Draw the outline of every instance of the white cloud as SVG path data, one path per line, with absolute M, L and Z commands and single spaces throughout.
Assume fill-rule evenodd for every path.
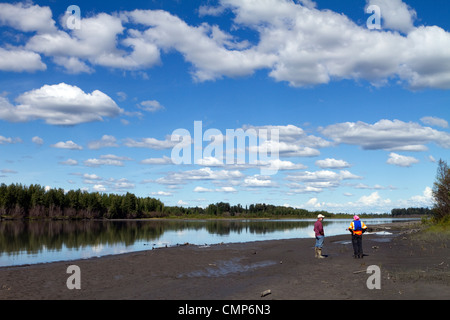
M 64 67 L 71 73 L 88 72 L 92 72 L 92 70 L 83 60 L 87 61 L 92 65 L 97 65 L 115 68 L 130 70 L 152 66 L 159 63 L 159 51 L 156 46 L 132 35 L 136 30 L 129 29 L 130 37 L 126 37 L 119 44 L 117 39 L 119 35 L 123 34 L 125 28 L 122 26 L 122 18 L 104 13 L 100 13 L 96 15 L 88 18 L 82 18 L 80 22 L 81 28 L 72 30 L 70 33 L 60 30 L 56 32 L 39 34 L 32 37 L 27 43 L 26 48 L 55 58 L 54 62 Z M 68 16 L 67 13 L 61 18 L 61 23 L 64 27 Z
M 269 171 L 276 171 L 274 172 L 285 170 L 295 170 L 304 169 L 308 168 L 304 165 L 300 163 L 296 164 L 290 161 L 288 161 L 277 159 L 270 159 L 272 160 L 264 161 L 259 161 L 258 164 L 267 168 L 264 168 Z
M 135 140 L 130 138 L 124 139 L 123 144 L 128 147 L 143 148 L 148 148 L 157 150 L 170 149 L 178 145 L 180 145 L 180 142 L 176 141 L 172 141 L 172 137 L 171 136 L 167 136 L 165 140 L 159 140 L 155 138 L 141 138 L 139 142 Z
M 95 174 L 84 174 L 83 177 L 84 179 L 91 180 L 101 180 L 104 179 Z
M 59 142 L 55 144 L 51 145 L 51 147 L 62 149 L 78 150 L 82 150 L 83 148 L 77 144 L 72 141 L 67 141 L 65 142 Z
M 44 54 L 71 73 L 94 72 L 96 66 L 141 71 L 161 63 L 161 52 L 178 51 L 192 66 L 192 76 L 197 81 L 215 80 L 224 77 L 237 77 L 250 75 L 259 70 L 266 69 L 275 81 L 285 81 L 296 87 L 309 86 L 347 79 L 366 80 L 377 86 L 391 79 L 400 83 L 405 83 L 412 88 L 450 88 L 450 33 L 437 26 L 414 26 L 416 11 L 400 0 L 367 0 L 367 5 L 374 4 L 380 6 L 382 13 L 383 29 L 378 31 L 369 30 L 365 25 L 359 25 L 341 13 L 318 9 L 316 3 L 310 0 L 267 0 L 262 3 L 252 0 L 221 0 L 217 6 L 200 6 L 198 15 L 219 15 L 228 10 L 234 15 L 231 32 L 205 22 L 194 26 L 168 12 L 161 10 L 137 10 L 111 14 L 101 13 L 81 19 L 81 28 L 73 30 L 56 29 L 51 10 L 47 7 L 27 4 L 1 4 L 0 23 L 22 32 L 38 32 L 26 41 L 21 53 L 26 63 L 2 67 L 18 71 L 44 70 L 45 66 L 40 59 L 39 54 Z M 257 40 L 237 36 L 231 33 L 240 28 L 255 31 Z M 67 13 L 60 18 L 64 29 Z M 3 55 L 10 55 L 9 49 L 3 49 Z
M 327 169 L 325 168 L 332 169 L 341 169 L 350 167 L 350 164 L 347 162 L 343 160 L 339 160 L 331 158 L 328 158 L 324 160 L 317 160 L 315 163 L 317 166 L 323 169 Z
M 107 155 L 102 155 L 101 154 L 100 159 L 95 158 L 84 161 L 84 165 L 90 167 L 98 167 L 103 165 L 114 166 L 120 166 L 120 167 L 124 166 L 124 161 L 129 161 L 133 159 L 126 157 L 122 157 L 114 155 L 109 154 Z
M 239 43 L 230 35 L 222 31 L 216 26 L 211 26 L 205 23 L 196 27 L 190 26 L 185 22 L 179 18 L 167 12 L 162 11 L 144 10 L 133 10 L 135 11 L 125 13 L 132 22 L 150 27 L 140 34 L 133 34 L 147 43 L 157 44 L 158 48 L 161 48 L 165 50 L 174 49 L 182 53 L 185 59 L 192 64 L 195 68 L 193 75 L 195 79 L 200 81 L 211 80 L 225 76 L 235 77 L 252 74 L 256 69 L 263 68 L 270 66 L 274 60 L 274 56 L 256 52 L 253 48 L 240 50 L 236 50 L 237 47 L 243 47 L 247 46 L 247 42 Z
M 213 191 L 214 190 L 210 189 L 204 187 L 199 186 L 195 187 L 193 191 L 196 192 L 200 193 L 213 192 Z
M 224 186 L 226 187 L 222 187 L 218 189 L 216 189 L 216 191 L 230 193 L 236 193 L 237 191 L 234 187 L 228 186 Z
M 400 155 L 395 153 L 390 153 L 389 158 L 387 161 L 388 164 L 390 164 L 403 167 L 410 167 L 411 165 L 419 162 L 419 160 L 413 157 Z
M 163 158 L 151 158 L 145 159 L 140 162 L 141 164 L 145 164 L 160 165 L 173 164 L 172 159 L 166 156 L 161 157 Z
M 0 135 L 0 145 L 9 144 L 13 144 L 22 142 L 23 141 L 19 138 L 15 138 L 7 137 L 9 138 Z M 1 96 L 0 98 L 1 100 Z
M 386 30 L 372 32 L 365 25 L 359 26 L 344 15 L 333 11 L 301 6 L 291 1 L 279 0 L 267 0 L 263 4 L 250 0 L 222 0 L 220 4 L 231 9 L 236 14 L 235 23 L 253 29 L 259 33 L 260 42 L 256 45 L 258 53 L 271 54 L 276 57 L 269 75 L 278 81 L 287 81 L 290 85 L 300 87 L 328 83 L 333 80 L 350 79 L 365 79 L 377 85 L 394 77 L 409 84 L 411 88 L 429 87 L 450 88 L 449 66 L 444 62 L 449 60 L 450 34 L 437 26 L 412 28 L 412 21 L 416 12 L 400 1 L 382 1 L 390 7 L 385 12 L 385 24 L 390 28 L 409 32 L 407 36 Z
M 243 178 L 244 176 L 240 171 L 236 170 L 220 170 L 214 171 L 209 168 L 200 168 L 202 169 L 195 170 L 175 172 L 171 172 L 164 177 L 157 179 L 156 182 L 160 184 L 175 185 L 185 184 L 189 181 L 202 180 L 225 181 L 231 181 Z
M 140 108 L 145 111 L 152 112 L 156 112 L 164 109 L 164 105 L 163 107 L 158 101 L 154 100 L 149 100 L 145 101 L 142 101 L 140 104 Z
M 428 125 L 441 127 L 443 128 L 447 128 L 449 127 L 448 122 L 447 120 L 441 118 L 429 116 L 419 119 L 423 122 L 423 123 Z
M 433 142 L 444 148 L 450 148 L 450 134 L 427 127 L 423 127 L 417 123 L 383 119 L 372 125 L 362 122 L 350 122 L 334 124 L 318 130 L 323 134 L 332 139 L 337 143 L 343 143 L 361 146 L 364 150 L 372 150 L 383 149 L 391 151 L 423 151 L 427 150 L 426 144 Z
M 199 193 L 219 192 L 232 193 L 236 193 L 237 191 L 234 187 L 228 186 L 223 187 L 214 189 L 204 188 L 206 187 L 196 186 L 193 191 Z
M 38 5 L 33 5 L 29 2 L 22 3 L 21 2 L 13 4 L 5 3 L 0 3 L 0 25 L 6 25 L 25 32 L 32 32 L 36 31 L 42 33 L 51 33 L 56 31 L 55 22 L 52 18 L 52 13 L 49 7 L 42 7 Z
M 223 159 L 219 159 L 215 157 L 211 157 L 207 156 L 197 160 L 196 164 L 203 166 L 212 167 L 219 167 L 224 166 L 224 161 Z
M 417 12 L 401 0 L 367 0 L 367 5 L 376 5 L 380 8 L 382 20 L 383 20 L 382 28 L 386 28 L 399 31 L 404 33 L 408 33 L 414 29 L 414 21 L 417 16 Z
M 403 207 L 431 207 L 433 204 L 434 199 L 432 194 L 432 190 L 430 187 L 426 187 L 421 195 L 412 196 L 411 198 L 407 200 L 405 206 Z
M 255 175 L 254 176 L 248 177 L 245 178 L 243 184 L 241 184 L 245 187 L 274 187 L 278 185 L 274 182 L 274 180 L 273 182 L 269 176 L 265 176 Z
M 203 5 L 199 7 L 198 12 L 200 17 L 207 16 L 218 16 L 222 14 L 225 10 L 225 8 L 220 6 L 216 7 L 206 6 L 207 5 Z
M 23 122 L 40 119 L 44 120 L 47 124 L 58 125 L 74 125 L 88 122 L 99 121 L 103 121 L 103 117 L 114 117 L 120 114 L 122 111 L 110 97 L 100 91 L 96 90 L 91 93 L 85 93 L 80 88 L 63 83 L 56 85 L 45 85 L 39 89 L 26 92 L 15 100 L 20 104 L 16 106 L 11 105 L 5 98 L 0 98 L 0 119 L 16 122 Z
M 152 192 L 151 195 L 156 196 L 172 196 L 174 195 L 170 192 L 163 191 L 160 191 L 156 192 Z
M 321 171 L 309 172 L 311 171 L 298 172 L 294 172 L 290 174 L 286 177 L 286 180 L 294 182 L 288 185 L 292 193 L 299 193 L 320 192 L 324 189 L 338 187 L 341 183 L 341 181 L 346 180 L 362 179 L 362 177 L 356 175 L 346 170 L 342 170 L 338 173 L 333 171 L 327 170 L 319 170 Z
M 98 149 L 108 147 L 118 147 L 117 140 L 114 136 L 108 135 L 103 135 L 101 139 L 100 140 L 92 141 L 88 143 L 88 148 L 91 149 L 97 150 Z
M 17 72 L 28 72 L 43 71 L 47 69 L 47 65 L 42 62 L 40 55 L 34 52 L 18 48 L 10 48 L 8 49 L 0 48 L 0 70 L 8 72 L 8 71 Z
M 98 184 L 93 186 L 93 190 L 96 192 L 105 192 L 107 190 L 105 186 L 101 184 Z
M 273 150 L 278 150 L 279 155 L 283 157 L 312 157 L 320 155 L 318 148 L 322 148 L 331 146 L 331 143 L 320 137 L 312 135 L 308 135 L 303 129 L 293 125 L 279 126 L 267 125 L 265 126 L 244 126 L 244 130 L 255 129 L 258 133 L 262 130 L 267 133 L 267 139 L 261 143 L 261 140 L 258 146 L 250 146 L 249 150 L 250 152 L 269 153 Z M 278 142 L 276 139 L 272 139 L 271 134 L 273 132 L 278 132 Z
M 36 136 L 32 138 L 32 142 L 38 145 L 42 145 L 44 144 L 44 140 L 41 138 L 37 136 Z

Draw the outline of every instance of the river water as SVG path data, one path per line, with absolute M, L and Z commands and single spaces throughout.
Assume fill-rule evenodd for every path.
M 205 246 L 221 243 L 230 243 L 299 238 L 314 238 L 313 225 L 316 219 L 268 220 L 251 220 L 153 220 L 119 221 L 0 221 L 0 266 L 8 266 L 72 260 L 146 250 L 157 248 L 174 246 L 188 243 L 200 246 Z M 345 234 L 351 220 L 341 219 L 325 219 L 324 226 L 326 236 Z M 406 220 L 389 218 L 365 219 L 366 224 L 372 225 Z

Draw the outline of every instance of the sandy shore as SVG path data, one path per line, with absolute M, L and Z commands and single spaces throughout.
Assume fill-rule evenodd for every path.
M 414 225 L 396 226 L 376 227 L 372 231 L 388 231 L 392 234 L 365 234 L 363 242 L 364 259 L 354 259 L 349 235 L 326 237 L 323 252 L 327 259 L 314 259 L 314 239 L 297 239 L 203 246 L 188 245 L 84 260 L 43 264 L 19 267 L 0 267 L 0 299 L 36 299 L 43 300 L 76 299 L 89 300 L 93 299 L 208 300 L 239 300 L 360 299 L 450 299 L 450 268 L 448 240 L 421 240 L 414 231 Z M 72 264 L 80 267 L 81 290 L 68 290 L 66 283 L 69 275 L 66 268 Z M 368 289 L 367 281 L 373 274 L 367 272 L 368 266 L 378 266 L 380 271 L 380 289 Z M 262 298 L 261 293 L 270 289 L 270 293 Z M 377 284 L 372 277 L 371 284 Z

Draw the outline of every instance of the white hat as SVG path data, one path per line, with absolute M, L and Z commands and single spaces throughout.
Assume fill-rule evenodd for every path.
M 319 218 L 325 218 L 325 216 L 321 214 L 320 214 L 316 217 Z

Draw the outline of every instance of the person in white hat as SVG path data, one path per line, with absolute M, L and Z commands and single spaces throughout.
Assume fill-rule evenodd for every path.
M 314 225 L 314 230 L 316 239 L 315 250 L 315 257 L 318 258 L 324 258 L 324 256 L 322 256 L 322 250 L 324 239 L 324 231 L 323 227 L 322 222 L 325 217 L 324 215 L 320 214 L 317 216 L 317 220 Z

